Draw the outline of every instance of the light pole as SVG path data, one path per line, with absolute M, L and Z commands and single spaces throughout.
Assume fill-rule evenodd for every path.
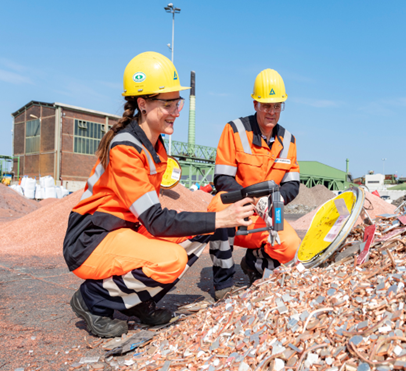
M 386 158 L 382 158 L 383 164 L 383 174 L 385 177 L 385 162 L 387 159 Z
M 175 15 L 176 13 L 180 13 L 181 9 L 179 8 L 174 7 L 173 3 L 169 3 L 165 8 L 164 6 L 165 11 L 172 14 L 172 43 L 170 46 L 168 43 L 168 46 L 171 50 L 171 54 L 172 64 L 174 60 L 174 35 L 175 19 Z M 171 135 L 169 135 L 169 149 L 168 154 L 171 155 L 171 143 L 172 145 Z

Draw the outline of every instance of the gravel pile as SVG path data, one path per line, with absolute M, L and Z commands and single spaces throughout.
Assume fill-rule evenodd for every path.
M 178 185 L 171 189 L 161 190 L 160 202 L 161 202 L 163 208 L 173 209 L 180 211 L 206 211 L 209 204 L 213 197 L 211 194 L 198 190 L 193 192 L 188 189 L 179 183 Z
M 0 238 L 4 247 L 1 252 L 14 255 L 32 255 L 39 256 L 62 255 L 62 248 L 67 226 L 69 215 L 73 207 L 78 204 L 83 191 L 79 190 L 68 196 L 62 199 L 55 199 L 52 202 L 47 200 L 38 203 L 26 199 L 14 191 L 10 189 L 11 196 L 7 194 L 3 199 L 13 201 L 22 211 L 31 210 L 32 212 L 20 215 L 19 219 L 10 221 L 4 224 L 0 230 Z M 208 205 L 213 196 L 202 191 L 192 192 L 183 186 L 179 185 L 171 190 L 166 190 L 162 192 L 160 199 L 162 206 L 172 209 L 176 209 L 180 211 L 206 211 Z M 18 199 L 19 203 L 15 203 L 15 195 Z M 32 211 L 32 202 L 36 208 Z M 4 188 L 8 189 L 3 184 L 1 190 Z
M 314 210 L 314 207 L 304 205 L 296 204 L 290 204 L 286 206 L 285 205 L 284 211 L 285 213 L 290 214 L 304 214 Z
M 72 209 L 79 201 L 83 191 L 79 190 L 64 198 L 48 204 L 14 221 L 4 224 L 0 230 L 0 239 L 3 243 L 2 252 L 6 254 L 19 255 L 32 255 L 39 256 L 62 255 L 62 247 L 63 241 L 67 227 L 68 218 Z
M 309 188 L 302 184 L 300 184 L 299 194 L 290 204 L 285 207 L 285 213 L 290 213 L 294 214 L 303 213 L 307 213 L 315 209 L 327 201 L 335 196 L 335 194 L 322 185 L 316 185 L 315 187 Z
M 13 219 L 21 217 L 39 208 L 38 202 L 28 199 L 21 195 L 17 192 L 10 188 L 0 183 L 0 222 L 5 222 L 8 218 Z

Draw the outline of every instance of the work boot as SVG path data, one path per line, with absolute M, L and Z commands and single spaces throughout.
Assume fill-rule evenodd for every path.
M 240 266 L 243 271 L 248 277 L 251 285 L 257 280 L 261 278 L 262 278 L 261 274 L 256 270 L 251 269 L 246 262 L 245 256 L 241 259 Z
M 173 314 L 170 310 L 162 308 L 158 309 L 157 310 L 155 301 L 149 300 L 150 301 L 143 302 L 131 308 L 124 310 L 120 310 L 120 312 L 129 317 L 135 316 L 135 317 L 139 318 L 142 323 L 154 326 L 159 325 L 165 324 L 169 322 L 173 316 Z
M 77 317 L 82 318 L 86 322 L 88 331 L 97 336 L 109 338 L 118 337 L 128 332 L 128 327 L 127 322 L 122 320 L 96 315 L 90 312 L 87 307 L 81 293 L 78 289 L 74 294 L 71 299 L 70 304 L 73 310 Z
M 222 299 L 227 295 L 225 294 L 231 293 L 234 291 L 239 289 L 239 287 L 235 286 L 230 286 L 232 287 L 227 287 L 220 290 L 216 290 L 215 293 L 215 300 L 218 301 Z

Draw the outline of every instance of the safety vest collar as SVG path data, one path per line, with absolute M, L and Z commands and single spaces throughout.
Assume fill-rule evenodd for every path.
M 253 144 L 259 147 L 262 147 L 263 143 L 262 140 L 262 134 L 259 125 L 257 121 L 257 115 L 255 112 L 255 115 L 249 116 L 249 119 L 251 127 L 253 131 Z
M 133 120 L 130 125 L 131 126 L 131 130 L 134 136 L 141 142 L 151 155 L 153 159 L 156 164 L 161 163 L 161 160 L 158 155 L 152 144 L 147 137 L 145 133 L 142 129 L 138 124 L 136 120 Z
M 264 139 L 266 146 L 263 144 L 262 137 L 262 133 L 259 126 L 257 119 L 257 115 L 255 112 L 255 115 L 249 116 L 251 127 L 253 131 L 253 144 L 260 147 L 264 146 L 265 147 L 270 148 Z M 278 132 L 281 127 L 278 123 L 273 129 L 271 137 L 276 138 Z M 274 147 L 276 143 L 274 143 L 272 147 Z M 282 145 L 282 143 L 279 138 L 278 138 L 281 143 Z

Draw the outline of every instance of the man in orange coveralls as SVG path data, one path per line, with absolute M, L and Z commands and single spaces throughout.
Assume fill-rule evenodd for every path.
M 252 97 L 256 114 L 231 121 L 225 126 L 218 145 L 215 169 L 214 182 L 217 191 L 234 191 L 253 184 L 269 180 L 275 181 L 280 187 L 280 192 L 285 205 L 292 201 L 298 194 L 300 181 L 299 166 L 297 161 L 295 136 L 278 124 L 281 112 L 284 108 L 287 96 L 282 78 L 275 70 L 267 69 L 258 74 L 255 81 Z M 270 235 L 267 231 L 255 233 L 244 236 L 235 236 L 235 229 L 217 231 L 215 235 L 217 239 L 210 242 L 210 253 L 213 264 L 213 274 L 216 300 L 221 299 L 225 294 L 233 289 L 234 262 L 232 256 L 233 244 L 247 248 L 246 254 L 241 263 L 241 268 L 249 277 L 251 283 L 261 277 L 265 268 L 272 270 L 281 264 L 292 260 L 300 244 L 300 240 L 295 231 L 285 220 L 284 225 L 284 230 L 278 233 L 281 242 L 273 246 L 268 240 Z M 268 203 L 267 197 L 259 199 L 256 205 L 257 215 L 250 218 L 253 222 L 249 229 L 266 227 L 267 211 L 263 216 L 263 210 L 267 209 Z M 221 203 L 212 204 L 210 210 L 218 210 L 224 207 Z

